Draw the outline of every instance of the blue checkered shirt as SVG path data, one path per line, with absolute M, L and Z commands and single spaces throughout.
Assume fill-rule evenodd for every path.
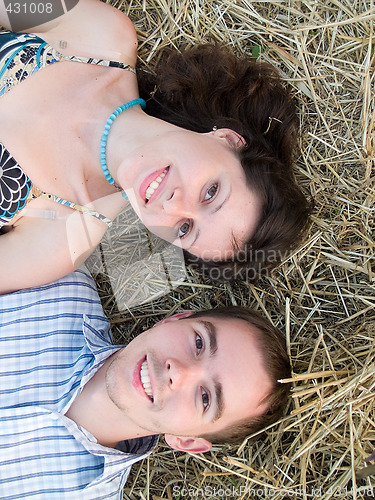
M 123 488 L 132 464 L 147 456 L 156 445 L 157 436 L 120 442 L 117 449 L 106 448 L 98 444 L 93 436 L 63 415 L 87 381 L 103 363 L 105 359 L 120 347 L 112 344 L 109 323 L 103 312 L 93 279 L 85 269 L 81 269 L 64 278 L 39 288 L 18 292 L 0 297 L 0 499 L 5 500 L 33 499 L 48 500 L 82 500 L 121 499 Z

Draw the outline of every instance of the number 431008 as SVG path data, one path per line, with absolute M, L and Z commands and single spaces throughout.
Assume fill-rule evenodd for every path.
M 27 2 L 23 3 L 15 2 L 10 2 L 6 8 L 6 12 L 14 14 L 35 14 L 37 13 L 42 14 L 46 13 L 48 14 L 52 13 L 53 9 L 53 3 L 44 3 L 38 2 L 40 3 L 30 2 L 32 3 Z

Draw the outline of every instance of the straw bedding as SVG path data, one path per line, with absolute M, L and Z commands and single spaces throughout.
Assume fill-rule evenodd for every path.
M 375 460 L 365 461 L 375 450 L 375 419 L 374 400 L 375 370 L 374 341 L 375 332 L 374 255 L 374 92 L 375 4 L 369 0 L 306 1 L 188 0 L 113 1 L 109 2 L 129 14 L 138 29 L 140 62 L 146 65 L 152 64 L 161 48 L 216 39 L 234 47 L 238 53 L 249 52 L 275 65 L 281 72 L 297 103 L 301 125 L 300 154 L 296 166 L 296 175 L 305 192 L 315 200 L 315 212 L 307 240 L 275 270 L 255 283 L 245 281 L 228 284 L 205 280 L 197 273 L 187 269 L 181 277 L 178 255 L 172 257 L 166 278 L 163 259 L 150 262 L 147 255 L 149 244 L 155 249 L 160 243 L 149 238 L 128 213 L 121 218 L 112 235 L 107 237 L 90 263 L 96 275 L 104 305 L 111 318 L 117 342 L 127 342 L 132 335 L 149 327 L 157 320 L 178 311 L 236 304 L 252 307 L 262 312 L 285 333 L 293 371 L 293 390 L 288 410 L 284 418 L 267 430 L 259 441 L 245 440 L 241 446 L 215 446 L 211 452 L 197 457 L 172 451 L 162 442 L 151 457 L 133 469 L 124 491 L 124 498 L 139 499 L 206 498 L 375 498 Z

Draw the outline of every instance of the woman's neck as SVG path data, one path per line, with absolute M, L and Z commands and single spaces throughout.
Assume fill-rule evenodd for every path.
M 140 106 L 136 106 L 123 112 L 114 122 L 109 133 L 107 147 L 107 163 L 109 171 L 116 183 L 126 189 L 133 187 L 132 182 L 134 171 L 132 167 L 134 158 L 136 163 L 142 155 L 143 148 L 148 148 L 150 143 L 158 139 L 160 135 L 177 129 L 178 127 L 162 120 L 151 116 L 142 110 Z

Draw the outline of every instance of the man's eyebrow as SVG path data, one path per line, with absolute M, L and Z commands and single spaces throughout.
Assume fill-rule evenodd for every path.
M 215 395 L 216 393 L 215 402 L 215 408 L 216 406 L 215 414 L 212 420 L 213 423 L 221 417 L 224 410 L 224 405 L 222 393 L 222 387 L 221 383 L 217 382 L 215 382 Z
M 202 321 L 199 321 L 205 329 L 208 337 L 209 342 L 209 346 L 210 356 L 212 356 L 216 353 L 217 349 L 217 334 L 215 325 L 210 321 L 204 320 L 200 320 Z
M 207 333 L 208 338 L 209 342 L 208 348 L 210 353 L 210 356 L 214 356 L 216 353 L 218 348 L 217 341 L 217 333 L 215 325 L 210 321 L 204 320 L 199 321 L 204 327 Z M 216 421 L 221 417 L 224 410 L 224 404 L 222 390 L 222 383 L 215 381 L 215 398 L 214 402 L 215 408 L 215 413 L 212 422 Z

